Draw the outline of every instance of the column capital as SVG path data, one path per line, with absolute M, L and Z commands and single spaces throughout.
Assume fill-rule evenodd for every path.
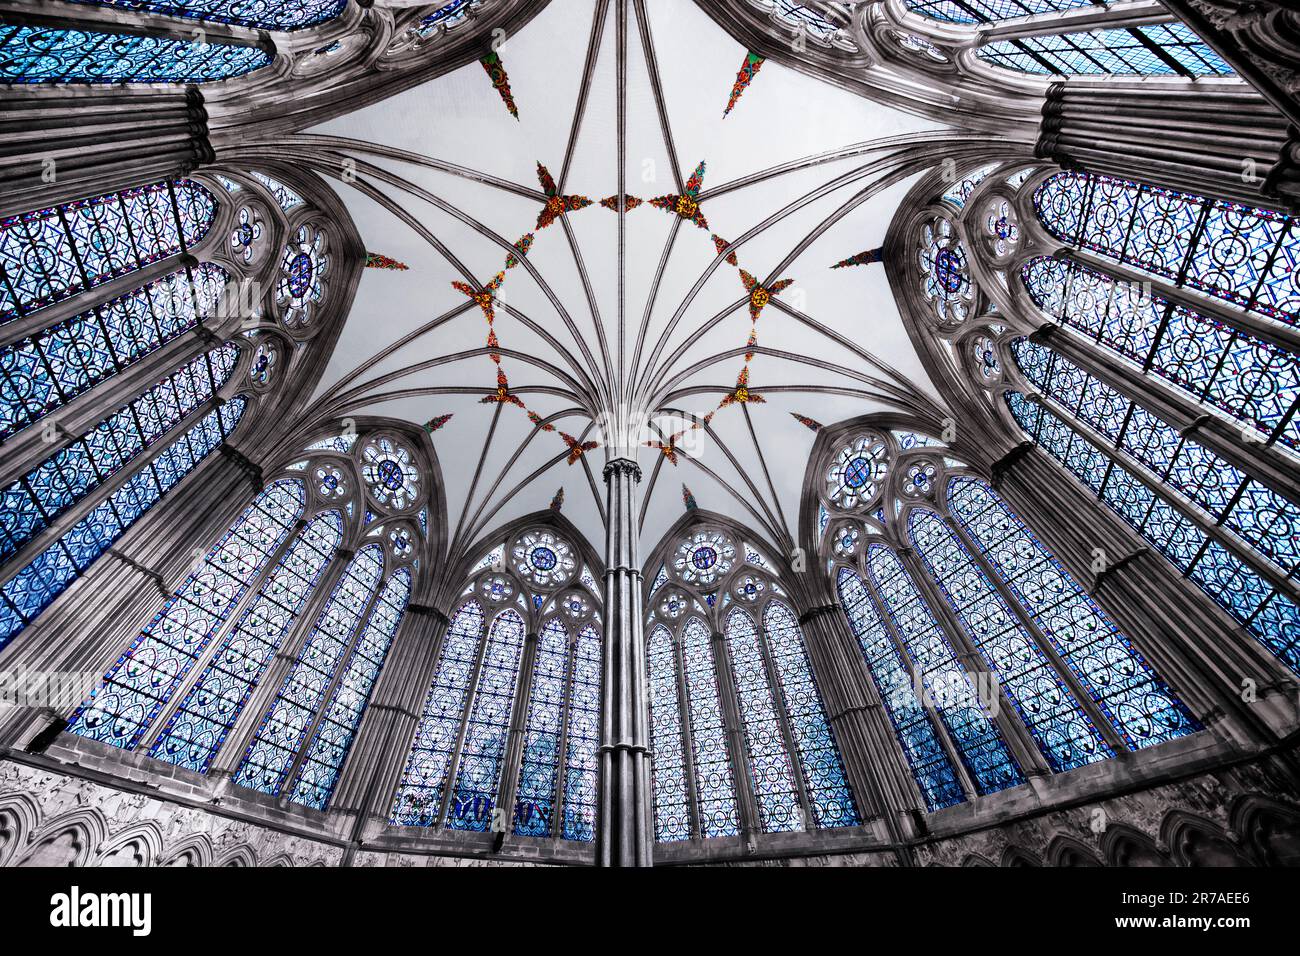
M 609 460 L 605 465 L 603 472 L 603 477 L 607 484 L 613 476 L 624 474 L 630 475 L 636 483 L 640 483 L 642 479 L 642 472 L 637 462 L 631 459 L 619 457 Z
M 436 607 L 429 605 L 425 605 L 412 603 L 408 605 L 407 609 L 408 613 L 420 617 L 428 617 L 433 618 L 436 623 L 443 626 L 448 625 L 450 620 L 446 613 Z
M 992 484 L 994 488 L 999 487 L 1012 468 L 1029 453 L 1034 446 L 1033 441 L 1024 441 L 1015 446 L 992 464 L 991 471 Z
M 815 619 L 829 614 L 833 614 L 840 609 L 838 604 L 828 603 L 811 608 L 800 615 L 798 621 L 801 627 L 806 624 Z

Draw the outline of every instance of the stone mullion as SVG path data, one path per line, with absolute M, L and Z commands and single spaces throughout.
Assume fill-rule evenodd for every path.
M 961 525 L 948 513 L 942 516 L 949 529 L 962 543 L 973 560 L 1021 625 L 1022 629 L 1033 641 L 1066 685 L 1078 704 L 1085 712 L 1105 741 L 1116 754 L 1127 752 L 1131 749 L 1103 711 L 1073 669 L 1056 648 L 1012 590 L 1006 578 L 990 562 L 983 551 Z
M 1089 593 L 1126 634 L 1142 634 L 1141 651 L 1158 673 L 1174 687 L 1190 710 L 1208 725 L 1226 718 L 1242 733 L 1258 734 L 1242 730 L 1247 709 L 1241 706 L 1239 681 L 1243 675 L 1278 674 L 1282 666 L 1235 622 L 1228 628 L 1214 623 L 1227 618 L 1208 597 L 1182 579 L 1178 570 L 1119 518 L 1109 518 L 1087 488 L 1036 447 L 1005 474 L 997 489 L 1012 508 L 1077 580 L 1088 582 L 1093 554 L 1122 555 L 1093 580 Z
M 922 808 L 910 778 L 899 764 L 898 746 L 891 725 L 881 725 L 889 720 L 875 687 L 863 669 L 860 651 L 851 656 L 844 647 L 845 635 L 831 620 L 844 615 L 837 603 L 807 612 L 800 619 L 813 674 L 863 822 L 876 817 L 891 820 L 896 811 Z
M 319 698 L 315 712 L 300 739 L 298 747 L 282 780 L 282 788 L 289 788 L 289 794 L 282 790 L 282 796 L 291 796 L 291 791 L 297 776 L 304 764 L 313 739 L 323 721 L 335 693 L 342 681 L 348 665 L 362 638 L 368 629 L 371 619 L 379 603 L 390 575 L 381 574 L 375 591 L 367 602 L 349 640 L 335 664 L 334 670 Z
M 803 817 L 803 830 L 812 831 L 818 828 L 806 777 L 807 771 L 790 724 L 790 718 L 786 705 L 785 690 L 771 650 L 767 628 L 764 620 L 755 613 L 754 625 L 783 742 L 788 754 Z M 806 640 L 801 626 L 797 631 L 806 655 Z
M 913 548 L 898 548 L 898 555 L 937 622 L 958 650 L 958 658 L 969 673 L 981 675 L 991 685 L 997 687 L 1000 706 L 992 717 L 1026 778 L 1030 780 L 1037 776 L 1050 776 L 1052 772 L 1034 738 L 1010 700 L 998 676 L 980 651 Z
M 750 840 L 764 832 L 758 805 L 755 779 L 739 705 L 736 684 L 724 633 L 715 631 L 711 635 L 711 642 L 724 726 L 733 765 L 740 832 L 743 839 Z
M 567 795 L 565 780 L 568 764 L 568 745 L 571 732 L 570 724 L 580 629 L 575 627 L 574 632 L 569 635 L 567 651 L 565 678 L 560 720 L 560 735 L 557 752 L 552 841 L 560 841 L 563 837 L 563 814 L 567 812 Z
M 1076 10 L 1050 12 L 1043 15 L 1022 17 L 982 24 L 977 27 L 977 45 L 982 46 L 997 41 L 1056 35 L 1065 33 L 1118 28 L 1171 21 L 1175 19 L 1162 4 L 1153 0 L 1132 0 L 1105 7 L 1086 7 Z
M 260 678 L 251 689 L 221 748 L 213 757 L 209 772 L 216 777 L 233 776 L 247 749 L 255 738 L 262 720 L 270 708 L 287 675 L 298 659 L 336 585 L 342 580 L 356 555 L 356 551 L 340 547 L 329 558 L 328 564 L 304 606 L 294 619 Z
M 308 519 L 300 518 L 293 525 L 246 589 L 243 594 L 213 633 L 202 651 L 190 666 L 186 675 L 178 684 L 134 749 L 146 751 L 151 748 L 186 696 L 199 680 L 224 640 L 252 605 L 282 558 L 307 527 Z
M 1248 545 L 1238 545 L 1224 532 L 1221 520 L 1213 517 L 1199 505 L 1183 502 L 1180 495 L 1167 493 L 1162 481 L 1153 475 L 1148 468 L 1121 449 L 1117 448 L 1086 423 L 1071 416 L 1066 420 L 1074 432 L 1115 463 L 1120 463 L 1158 498 L 1162 499 L 1171 509 L 1181 514 L 1205 534 L 1206 541 L 1201 550 L 1202 554 L 1211 540 L 1216 541 L 1247 564 L 1276 588 L 1291 595 L 1300 593 L 1297 580 L 1271 565 L 1267 559 Z M 1196 564 L 1194 560 L 1182 576 L 1189 577 Z M 1050 399 L 1043 399 L 1047 403 L 1056 404 Z
M 354 815 L 353 841 L 362 842 L 368 829 L 378 831 L 387 825 L 395 792 L 410 749 L 449 626 L 449 618 L 436 609 L 409 604 L 364 712 L 328 808 L 332 811 Z
M 7 579 L 60 539 L 78 522 L 144 469 L 150 468 L 155 460 L 202 418 L 219 407 L 214 400 L 209 399 L 193 411 L 141 453 L 141 457 L 110 476 L 63 512 L 4 562 L 0 580 Z M 198 462 L 193 470 L 182 478 L 177 484 L 183 483 L 198 473 L 208 461 L 216 456 L 215 449 Z M 117 554 L 120 550 L 119 544 L 145 515 L 141 515 L 104 554 Z M 145 514 L 164 504 L 160 498 Z
M 132 535 L 137 530 L 150 530 L 159 520 L 147 512 L 120 541 L 125 547 L 97 561 L 0 653 L 5 670 L 80 673 L 90 680 L 77 701 L 70 702 L 66 712 L 44 711 L 44 717 L 66 717 L 89 693 L 130 642 L 191 570 L 193 561 L 184 542 L 216 540 L 248 503 L 242 499 L 232 507 L 232 501 L 244 488 L 244 478 L 234 466 L 220 459 L 207 463 L 204 482 L 181 490 L 156 534 Z M 14 708 L 0 715 L 0 745 L 14 738 L 30 720 L 33 714 Z M 83 640 L 67 641 L 67 634 L 83 635 Z
M 539 632 L 533 631 L 526 634 L 520 667 L 511 708 L 511 714 L 501 773 L 498 783 L 495 808 L 504 808 L 507 812 L 504 833 L 513 833 L 516 801 L 523 754 L 523 743 L 527 728 L 527 717 L 539 646 Z
M 1300 481 L 1295 468 L 1265 443 L 1242 442 L 1240 430 L 1182 395 L 1171 385 L 1134 372 L 1115 356 L 1108 355 L 1105 351 L 1082 347 L 1074 336 L 1052 324 L 1043 326 L 1035 335 L 1048 348 L 1100 381 L 1112 387 L 1184 435 L 1204 444 L 1218 455 L 1285 496 L 1300 500 Z
M 467 683 L 465 702 L 454 746 L 449 758 L 444 789 L 437 815 L 431 819 L 430 827 L 439 828 L 443 826 L 451 803 L 472 713 L 479 689 L 478 685 L 497 615 L 487 613 L 491 609 L 485 606 L 484 628 L 480 637 L 474 664 Z
M 980 795 L 978 786 L 969 771 L 947 725 L 935 706 L 932 697 L 916 662 L 910 652 L 896 622 L 887 610 L 888 606 L 870 574 L 861 574 L 860 578 L 875 609 L 907 672 L 917 700 L 930 721 L 940 744 L 951 764 L 965 799 L 969 801 Z M 897 740 L 891 720 L 887 714 L 881 715 L 889 724 L 889 743 L 898 752 L 905 767 L 908 782 L 919 798 L 918 808 L 927 808 L 924 797 Z M 970 669 L 968 656 L 961 653 L 961 645 L 957 643 L 958 661 Z M 976 666 L 983 667 L 981 658 Z
M 671 645 L 675 675 L 675 689 L 677 693 L 681 732 L 680 741 L 683 751 L 683 771 L 685 779 L 691 839 L 704 840 L 694 746 L 688 693 L 686 689 L 684 647 L 678 635 L 674 634 L 671 639 Z

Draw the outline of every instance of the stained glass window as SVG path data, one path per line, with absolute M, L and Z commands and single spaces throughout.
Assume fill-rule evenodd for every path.
M 305 203 L 304 199 L 296 192 L 278 181 L 263 173 L 252 171 L 251 176 L 267 188 L 283 211 L 289 212 L 296 207 Z
M 8 560 L 60 517 L 157 442 L 187 416 L 209 400 L 229 378 L 238 360 L 239 348 L 230 343 L 194 359 L 76 439 L 62 447 L 0 492 L 0 560 Z M 151 467 L 169 475 L 185 467 L 178 455 L 188 460 L 184 447 L 184 435 L 156 458 Z
M 994 41 L 976 50 L 980 59 L 995 65 L 1027 73 L 1071 75 L 1136 75 L 1225 76 L 1234 74 L 1232 68 L 1189 27 L 1179 21 L 1064 34 L 1033 36 Z
M 471 704 L 457 769 L 446 825 L 452 829 L 486 832 L 492 824 L 504 760 L 511 713 L 525 635 L 525 621 L 514 609 L 507 609 L 499 614 L 492 623 Z
M 285 540 L 303 511 L 307 494 L 302 482 L 284 479 L 267 487 L 233 524 L 106 673 L 100 685 L 70 719 L 69 730 L 126 749 L 133 748 L 220 627 L 273 554 Z
M 432 35 L 440 30 L 449 29 L 466 18 L 474 0 L 451 0 L 431 13 L 425 16 L 413 29 L 417 35 L 423 38 Z
M 1011 347 L 1027 378 L 1055 403 L 1103 437 L 1109 447 L 1143 465 L 1156 482 L 1177 490 L 1183 497 L 1197 506 L 1217 526 L 1226 528 L 1287 575 L 1300 564 L 1300 508 L 1245 473 L 1220 456 L 1087 373 L 1050 349 L 1021 340 Z
M 952 515 L 992 565 L 1129 748 L 1136 749 L 1170 740 L 1201 729 L 1197 722 L 1115 625 L 997 494 L 982 480 L 958 475 L 950 480 L 947 499 Z
M 939 21 L 964 24 L 995 22 L 1043 13 L 1058 12 L 1084 7 L 1094 7 L 1100 5 L 1094 0 L 906 0 L 906 6 L 909 10 Z
M 564 817 L 562 835 L 565 839 L 590 842 L 594 840 L 597 802 L 602 666 L 602 635 L 594 625 L 588 624 L 580 632 L 574 647 L 569 697 L 564 788 Z
M 1072 769 L 1114 755 L 1045 655 L 943 519 L 932 511 L 913 511 L 908 520 L 909 535 L 924 563 L 975 645 L 990 666 L 1004 692 L 1029 730 L 1054 773 Z
M 342 540 L 342 516 L 337 512 L 325 512 L 313 518 L 283 554 L 240 619 L 222 641 L 203 672 L 178 706 L 149 752 L 151 756 L 200 773 L 206 772 L 265 670 L 295 622 Z
M 825 713 L 821 697 L 814 678 L 798 619 L 788 606 L 780 601 L 770 601 L 763 613 L 763 630 L 788 724 L 810 804 L 811 825 L 821 828 L 857 825 L 861 822 L 846 780 L 843 765 Z
M 569 664 L 569 633 L 560 619 L 551 618 L 540 632 L 524 730 L 523 751 L 514 818 L 514 833 L 530 836 L 550 836 L 554 831 L 555 801 L 560 763 L 566 681 Z
M 108 84 L 127 82 L 157 82 L 202 83 L 244 75 L 271 64 L 272 58 L 259 47 L 116 32 L 23 26 L 0 23 L 0 83 L 23 84 L 49 83 Z
M 314 734 L 290 793 L 290 800 L 318 809 L 324 809 L 332 794 L 374 686 L 403 617 L 411 591 L 411 577 L 408 569 L 400 568 L 391 575 L 373 608 L 365 630 L 354 648 Z
M 473 599 L 463 604 L 453 617 L 443 643 L 431 688 L 428 694 L 391 814 L 391 821 L 397 825 L 433 826 L 439 822 L 448 769 L 457 745 L 458 734 L 484 629 L 483 607 Z
M 1041 446 L 1098 495 L 1100 499 L 1129 524 L 1294 671 L 1300 674 L 1300 609 L 1286 591 L 1279 590 L 1268 576 L 1219 542 L 1219 529 L 1209 533 L 1186 514 L 1186 507 L 1175 498 L 1157 494 L 1129 468 L 1086 438 L 1054 410 L 1039 403 L 1030 402 L 1018 393 L 1008 393 L 1007 402 L 1019 425 Z
M 346 7 L 346 0 L 73 0 L 80 3 L 225 23 L 270 30 L 286 31 L 319 24 L 334 18 Z
M 1289 449 L 1300 450 L 1300 422 L 1295 413 L 1300 404 L 1300 361 L 1293 351 L 1200 314 L 1157 295 L 1145 295 L 1136 284 L 1119 281 L 1076 263 L 1037 258 L 1025 264 L 1022 278 L 1035 303 L 1053 318 L 1227 420 L 1252 430 L 1265 443 L 1277 442 Z
M 691 832 L 691 816 L 688 805 L 688 790 L 682 734 L 682 720 L 675 646 L 671 632 L 660 623 L 652 629 L 648 641 L 648 671 L 653 757 L 652 761 L 656 840 L 662 842 L 689 839 Z
M 37 556 L 0 589 L 0 648 L 55 599 L 145 513 L 230 436 L 241 421 L 247 401 L 239 395 L 203 417 L 78 522 L 58 540 Z
M 750 615 L 736 608 L 726 618 L 725 633 L 746 747 L 752 784 L 759 815 L 759 824 L 764 832 L 778 832 L 804 829 L 797 784 L 764 660 L 758 632 Z
M 1294 218 L 1274 211 L 1115 178 L 1079 172 L 1062 172 L 1044 181 L 1034 195 L 1035 210 L 1046 229 L 1061 240 L 1178 285 L 1182 285 L 1256 313 L 1294 325 L 1300 308 L 1300 238 Z
M 365 614 L 377 592 L 384 568 L 382 547 L 372 544 L 359 550 L 340 578 L 275 698 L 260 724 L 234 776 L 234 783 L 277 796 L 324 702 L 335 674 L 351 645 Z
M 216 200 L 205 187 L 184 179 L 138 187 L 0 219 L 0 324 L 28 314 L 194 246 L 207 235 L 216 212 Z
M 979 793 L 983 795 L 1023 783 L 1024 779 L 999 730 L 982 705 L 970 678 L 908 572 L 893 551 L 882 545 L 873 545 L 869 550 L 868 570 L 887 615 L 919 674 L 921 683 Z
M 905 756 L 928 807 L 932 811 L 956 804 L 964 799 L 961 785 L 950 761 L 938 738 L 930 718 L 917 697 L 915 683 L 861 578 L 849 568 L 840 567 L 837 582 L 840 600 L 853 632 L 861 647 L 869 669 Z
M 696 792 L 702 837 L 738 835 L 739 829 L 735 785 L 715 667 L 711 636 L 708 626 L 698 616 L 687 619 L 681 635 L 684 671 L 696 781 Z
M 214 315 L 229 275 L 218 265 L 204 264 L 191 271 L 179 271 L 0 349 L 0 441 L 15 434 L 195 326 L 199 318 Z

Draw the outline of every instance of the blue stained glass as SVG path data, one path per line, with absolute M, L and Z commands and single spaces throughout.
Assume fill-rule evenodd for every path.
M 238 360 L 239 347 L 229 344 L 197 358 L 49 457 L 3 491 L 6 513 L 0 517 L 0 560 L 8 560 L 55 520 L 176 425 L 227 382 Z M 161 480 L 166 479 L 168 488 L 192 466 L 184 435 L 151 463 Z
M 566 679 L 569 666 L 569 634 L 560 620 L 552 617 L 543 628 L 539 636 L 524 732 L 522 757 L 513 822 L 514 832 L 520 835 L 540 837 L 550 836 L 553 832 L 565 702 Z
M 471 7 L 476 0 L 451 0 L 423 18 L 415 28 L 421 37 L 427 37 L 441 29 L 449 28 L 462 21 L 468 16 Z
M 73 0 L 73 2 L 196 19 L 270 30 L 285 31 L 316 25 L 337 17 L 346 5 L 346 0 Z
M 275 698 L 261 722 L 234 776 L 234 783 L 277 796 L 312 726 L 324 703 L 335 674 L 352 644 L 363 617 L 378 589 L 384 567 L 382 547 L 373 544 L 360 549 L 339 580 Z
M 1040 185 L 1034 196 L 1036 213 L 1047 230 L 1063 242 L 1078 245 L 1098 255 L 1294 326 L 1300 313 L 1300 239 L 1294 218 L 1279 212 L 1115 178 L 1079 172 L 1065 172 L 1049 178 Z
M 296 207 L 306 202 L 299 194 L 282 183 L 262 173 L 254 171 L 251 175 L 271 192 L 274 198 L 283 211 L 289 212 Z
M 947 499 L 952 514 L 998 572 L 1129 747 L 1135 749 L 1177 738 L 1202 728 L 1171 690 L 1158 678 L 1144 658 L 989 485 L 973 477 L 955 477 L 950 480 Z
M 908 518 L 909 535 L 924 563 L 987 663 L 1054 772 L 1073 769 L 1114 755 L 1046 657 L 955 535 L 934 511 L 914 511 Z
M 1051 316 L 1223 418 L 1251 428 L 1266 442 L 1276 430 L 1279 442 L 1289 449 L 1300 449 L 1300 424 L 1290 412 L 1300 398 L 1300 360 L 1292 350 L 1231 328 L 1157 295 L 1143 296 L 1139 285 L 1110 279 L 1075 262 L 1061 263 L 1042 258 L 1029 261 L 1021 275 L 1034 302 Z
M 0 441 L 15 434 L 195 326 L 199 317 L 212 317 L 229 276 L 220 266 L 205 263 L 194 270 L 193 285 L 187 272 L 178 272 L 0 349 Z
M 471 680 L 484 630 L 483 606 L 472 600 L 462 605 L 453 617 L 444 639 L 435 673 L 395 799 L 390 821 L 396 825 L 434 826 L 438 825 L 449 766 L 454 754 Z
M 107 499 L 114 518 L 107 518 L 105 508 L 96 508 L 72 528 L 63 539 L 52 544 L 15 575 L 0 591 L 7 607 L 0 636 L 0 648 L 44 609 L 118 537 L 176 483 L 195 468 L 236 428 L 246 406 L 245 398 L 237 397 L 217 411 L 212 412 L 174 441 L 175 458 L 181 463 L 164 484 L 155 462 L 148 464 Z M 69 549 L 75 541 L 76 555 Z
M 907 10 L 944 22 L 966 24 L 995 22 L 1050 12 L 1058 12 L 1085 7 L 1096 7 L 1094 0 L 906 0 Z
M 192 247 L 207 235 L 216 213 L 216 200 L 204 186 L 183 179 L 138 187 L 0 219 L 0 324 L 23 316 Z
M 128 82 L 204 83 L 243 75 L 269 65 L 273 59 L 259 47 L 195 41 L 127 33 L 24 26 L 0 23 L 0 83 L 17 84 L 62 83 L 91 84 L 112 84 Z
M 458 761 L 456 778 L 448 811 L 446 826 L 451 829 L 485 832 L 490 828 L 496 806 L 525 634 L 525 621 L 514 609 L 501 612 L 492 623 L 470 708 Z
M 1028 402 L 1022 394 L 1011 392 L 1005 397 L 1013 416 L 1028 435 L 1073 473 L 1102 494 L 1102 499 L 1184 574 L 1188 574 L 1217 603 L 1248 628 L 1251 633 L 1290 668 L 1300 674 L 1300 660 L 1292 638 L 1294 630 L 1281 639 L 1277 629 L 1287 619 L 1277 611 L 1268 612 L 1269 607 L 1287 608 L 1290 599 L 1241 559 L 1212 539 L 1178 510 L 1116 462 L 1110 466 L 1105 486 L 1089 481 L 1088 475 L 1105 470 L 1110 460 L 1102 450 L 1073 431 L 1072 427 L 1051 409 Z M 1116 485 L 1127 493 L 1121 495 L 1110 490 Z M 1067 435 L 1063 444 L 1056 436 Z
M 691 815 L 689 809 L 676 654 L 672 634 L 663 624 L 657 624 L 651 632 L 648 641 L 648 675 L 653 756 L 652 763 L 656 841 L 665 842 L 689 839 L 691 832 Z
M 784 740 L 771 683 L 763 657 L 758 631 L 749 615 L 736 608 L 726 619 L 725 633 L 739 712 L 746 746 L 752 787 L 758 809 L 759 823 L 764 832 L 783 832 L 805 829 L 791 759 Z
M 257 683 L 292 627 L 338 547 L 342 537 L 342 518 L 338 512 L 325 512 L 312 519 L 278 561 L 243 614 L 219 646 L 150 749 L 150 756 L 204 774 L 217 754 Z
M 994 41 L 978 48 L 977 55 L 981 60 L 1017 71 L 1038 74 L 1078 75 L 1233 76 L 1233 69 L 1192 30 L 1180 21 L 1064 34 L 1033 36 Z
M 917 697 L 916 691 L 902 658 L 860 577 L 849 568 L 841 567 L 838 572 L 837 587 L 841 604 L 864 655 L 867 665 L 913 775 L 931 812 L 963 801 L 964 796 L 955 771 L 938 738 L 932 723 Z
M 569 702 L 565 766 L 563 839 L 590 842 L 595 838 L 598 779 L 598 753 L 600 729 L 602 665 L 603 656 L 602 635 L 594 625 L 588 624 L 582 629 L 574 646 Z
M 997 727 L 981 704 L 966 669 L 957 659 L 952 647 L 909 574 L 893 551 L 883 545 L 873 545 L 869 551 L 869 570 L 885 611 L 913 662 L 925 691 L 944 725 L 959 756 L 981 795 L 1024 783 L 1024 779 Z
M 812 821 L 819 828 L 854 826 L 861 822 L 847 782 L 841 758 L 825 714 L 797 617 L 789 607 L 780 601 L 771 601 L 763 614 L 764 635 L 776 672 L 783 704 L 811 807 Z
M 698 616 L 687 619 L 681 635 L 687 705 L 696 779 L 696 791 L 702 837 L 733 836 L 740 833 L 734 779 L 715 667 L 711 635 L 707 625 Z
M 133 748 L 256 577 L 302 514 L 307 492 L 300 481 L 284 479 L 269 486 L 245 510 L 106 673 L 100 685 L 70 718 L 69 730 L 126 749 Z
M 183 469 L 172 475 L 169 483 L 163 484 L 153 463 L 147 465 L 129 481 L 107 498 L 109 508 L 97 507 L 78 523 L 59 541 L 52 544 L 12 578 L 0 592 L 12 612 L 4 615 L 4 629 L 0 631 L 0 648 L 34 618 L 97 559 L 141 515 L 176 483 L 195 468 L 236 428 L 246 406 L 245 398 L 237 397 L 226 404 L 221 410 L 212 412 L 175 440 L 174 444 Z
M 322 811 L 328 804 L 373 689 L 404 614 L 411 591 L 411 574 L 406 568 L 400 568 L 391 575 L 374 606 L 365 630 L 354 648 L 314 735 L 291 791 L 290 800 Z

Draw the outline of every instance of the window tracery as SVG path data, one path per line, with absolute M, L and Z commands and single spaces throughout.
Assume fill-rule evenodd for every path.
M 812 671 L 800 625 L 770 563 L 752 546 L 725 530 L 705 526 L 685 533 L 668 544 L 672 570 L 656 591 L 646 629 L 657 841 L 736 835 L 742 829 L 742 786 L 751 794 L 757 817 L 750 825 L 765 833 L 858 825 L 858 813 Z M 744 753 L 733 752 L 731 739 L 742 739 Z
M 602 650 L 598 596 L 591 574 L 578 575 L 578 554 L 563 532 L 544 526 L 521 529 L 477 562 L 441 645 L 431 684 L 391 810 L 392 824 L 481 832 L 510 832 L 517 836 L 590 842 L 594 839 Z M 512 731 L 516 708 L 522 708 L 522 731 Z
M 858 428 L 844 432 L 858 442 L 873 440 L 885 448 L 880 485 L 841 517 L 831 538 L 821 543 L 841 603 L 926 806 L 933 810 L 1024 782 L 1026 770 L 1004 737 L 1013 719 L 1025 727 L 1051 771 L 1060 772 L 1115 755 L 1117 746 L 1135 750 L 1200 730 L 1199 724 L 1131 643 L 1000 498 L 935 437 Z M 825 446 L 822 459 L 839 459 L 842 438 Z

